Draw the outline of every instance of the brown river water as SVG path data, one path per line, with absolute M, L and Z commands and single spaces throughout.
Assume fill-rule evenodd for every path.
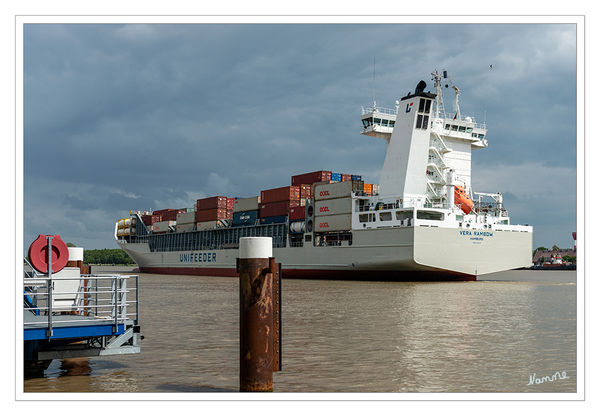
M 479 281 L 422 283 L 307 280 L 283 279 L 282 285 L 283 370 L 273 376 L 275 392 L 576 392 L 576 271 L 511 271 L 481 277 Z M 54 360 L 42 377 L 25 379 L 24 392 L 237 392 L 239 370 L 238 335 L 239 305 L 237 278 L 140 274 L 141 329 L 144 336 L 140 354 L 86 359 Z M 530 385 L 530 377 L 553 376 L 558 371 L 569 377 Z

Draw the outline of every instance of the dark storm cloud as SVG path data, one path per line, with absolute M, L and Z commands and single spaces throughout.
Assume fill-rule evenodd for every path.
M 25 80 L 25 185 L 26 237 L 38 232 L 42 224 L 53 224 L 54 232 L 66 226 L 94 246 L 110 246 L 111 220 L 125 216 L 132 209 L 191 206 L 195 198 L 215 194 L 250 196 L 265 188 L 289 184 L 289 175 L 323 168 L 366 175 L 376 183 L 386 150 L 383 142 L 360 135 L 360 106 L 371 104 L 374 55 L 376 59 L 375 96 L 380 105 L 392 107 L 395 99 L 412 89 L 421 78 L 429 82 L 432 69 L 448 69 L 461 90 L 462 113 L 488 123 L 490 148 L 473 154 L 474 163 L 523 165 L 533 160 L 545 166 L 561 166 L 574 178 L 575 156 L 575 25 L 569 25 L 26 25 L 24 34 Z M 95 238 L 84 234 L 92 225 L 97 230 L 107 227 L 109 235 Z M 51 181 L 55 194 L 44 193 L 45 178 Z M 52 219 L 40 222 L 32 220 L 52 210 Z M 446 111 L 452 112 L 452 94 L 445 94 Z M 519 193 L 519 184 L 509 184 L 503 191 Z M 82 219 L 81 214 L 92 206 L 96 214 Z M 44 208 L 32 204 L 45 194 Z M 567 243 L 566 237 L 556 235 L 556 240 Z

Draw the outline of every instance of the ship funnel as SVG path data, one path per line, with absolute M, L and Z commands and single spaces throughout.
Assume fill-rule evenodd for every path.
M 425 89 L 427 85 L 425 81 L 421 80 L 417 85 L 415 89 L 415 95 L 417 95 L 423 92 Z

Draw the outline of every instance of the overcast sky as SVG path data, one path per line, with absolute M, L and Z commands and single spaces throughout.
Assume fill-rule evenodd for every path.
M 88 248 L 117 248 L 113 235 L 115 220 L 129 215 L 129 210 L 191 207 L 197 198 L 214 195 L 252 196 L 267 188 L 289 185 L 291 175 L 322 169 L 363 175 L 367 181 L 377 183 L 385 154 L 384 141 L 360 135 L 360 108 L 371 103 L 374 91 L 378 105 L 390 107 L 423 78 L 433 92 L 430 71 L 446 69 L 461 92 L 461 113 L 487 123 L 489 148 L 472 152 L 474 191 L 502 192 L 513 223 L 534 225 L 534 245 L 572 247 L 571 233 L 576 227 L 576 25 L 519 24 L 455 25 L 26 25 L 24 36 L 24 105 L 24 243 L 26 248 L 40 234 L 60 234 L 64 240 Z M 446 94 L 446 108 L 451 110 L 452 94 Z

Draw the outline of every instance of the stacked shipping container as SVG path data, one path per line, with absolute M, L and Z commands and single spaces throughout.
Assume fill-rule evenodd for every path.
M 260 196 L 255 196 L 255 197 L 235 199 L 233 202 L 233 226 L 250 226 L 255 225 L 259 217 L 260 202 L 261 200 Z
M 332 180 L 332 171 L 318 171 L 292 176 L 291 184 L 293 185 L 312 184 L 318 182 L 323 182 Z
M 233 201 L 229 202 L 230 199 L 225 196 L 215 196 L 207 198 L 198 199 L 196 203 L 196 208 L 195 217 L 197 229 L 203 229 L 214 228 L 218 226 L 221 220 L 229 218 L 228 205 L 233 207 Z
M 260 220 L 261 224 L 268 224 L 278 222 L 285 222 L 289 213 L 290 208 L 300 206 L 300 186 L 293 185 L 284 187 L 270 189 L 261 191 Z
M 315 187 L 315 221 L 314 228 L 315 232 L 332 232 L 350 230 L 352 227 L 352 192 L 362 191 L 362 181 L 346 181 L 337 183 L 319 185 Z
M 194 211 L 189 212 L 178 213 L 176 217 L 176 232 L 184 232 L 193 231 L 195 227 L 196 219 L 196 215 Z
M 176 221 L 169 220 L 167 221 L 163 221 L 157 222 L 152 225 L 152 230 L 154 234 L 160 234 L 168 232 L 170 229 L 170 227 L 175 227 L 176 223 Z
M 378 185 L 364 183 L 360 175 L 343 174 L 322 170 L 292 176 L 291 185 L 262 191 L 260 196 L 239 199 L 220 196 L 198 199 L 194 209 L 164 209 L 142 216 L 143 223 L 159 233 L 169 231 L 169 226 L 175 225 L 178 232 L 192 231 L 194 229 L 208 229 L 224 225 L 221 220 L 232 219 L 233 226 L 243 226 L 254 225 L 258 222 L 265 224 L 290 221 L 290 223 L 305 220 L 305 201 L 312 198 L 315 202 L 315 217 L 333 217 L 326 221 L 321 221 L 324 225 L 319 227 L 319 220 L 315 225 L 315 231 L 335 231 L 345 229 L 351 221 L 351 192 L 361 191 L 368 195 L 377 195 Z M 331 192 L 335 192 L 335 197 L 323 195 Z M 321 191 L 315 196 L 316 187 Z M 324 202 L 329 200 L 337 200 L 333 202 Z M 332 216 L 341 216 L 336 219 Z

